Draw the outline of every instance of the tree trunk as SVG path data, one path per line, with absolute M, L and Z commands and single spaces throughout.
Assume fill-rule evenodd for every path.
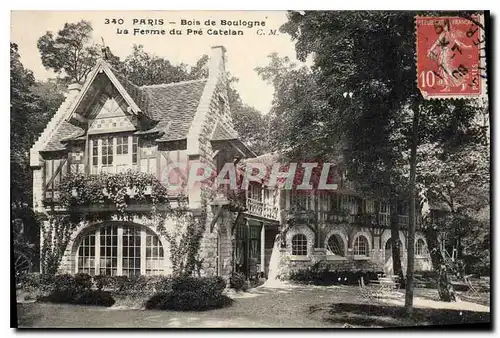
M 415 248 L 416 208 L 416 156 L 418 141 L 419 108 L 417 107 L 414 111 L 413 119 L 412 138 L 410 153 L 410 171 L 409 194 L 410 203 L 408 236 L 407 245 L 407 256 L 408 260 L 407 265 L 407 276 L 405 286 L 405 312 L 409 315 L 411 315 L 413 308 L 413 282 L 415 255 Z
M 451 302 L 457 300 L 455 292 L 448 278 L 448 274 L 445 262 L 441 252 L 439 243 L 438 238 L 438 233 L 436 228 L 435 230 L 436 225 L 432 224 L 428 224 L 425 229 L 425 235 L 429 252 L 431 259 L 434 272 L 435 270 L 438 274 L 437 285 L 439 296 L 441 301 Z
M 392 197 L 390 203 L 390 218 L 392 250 L 393 268 L 393 274 L 399 276 L 401 280 L 400 282 L 404 284 L 404 274 L 403 276 L 401 257 L 399 234 L 400 229 L 398 216 L 397 201 L 398 203 L 397 197 Z

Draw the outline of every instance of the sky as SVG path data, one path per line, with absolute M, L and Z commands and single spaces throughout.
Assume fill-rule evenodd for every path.
M 276 52 L 281 56 L 287 56 L 293 61 L 298 63 L 293 43 L 288 35 L 277 32 L 277 35 L 257 35 L 259 28 L 266 34 L 271 29 L 277 29 L 287 21 L 286 12 L 280 11 L 122 11 L 13 11 L 11 15 L 11 41 L 18 44 L 22 62 L 25 67 L 32 70 L 37 80 L 44 80 L 51 77 L 55 77 L 55 73 L 43 67 L 37 47 L 37 40 L 48 31 L 55 33 L 63 27 L 66 22 L 74 23 L 83 20 L 91 21 L 93 30 L 93 42 L 102 43 L 101 37 L 114 54 L 123 59 L 132 52 L 132 44 L 143 44 L 146 52 L 165 58 L 174 64 L 183 63 L 193 65 L 204 54 L 210 55 L 212 45 L 225 45 L 227 52 L 227 70 L 240 81 L 235 85 L 244 102 L 266 114 L 271 107 L 274 88 L 261 79 L 255 71 L 255 67 L 268 65 L 268 54 Z M 232 21 L 254 21 L 265 22 L 265 26 L 251 28 L 238 26 L 221 25 L 221 20 Z M 240 36 L 208 35 L 208 28 L 216 29 L 242 29 L 244 35 Z M 133 35 L 134 28 L 145 29 L 164 29 L 168 35 Z M 203 28 L 203 35 L 186 35 L 188 29 L 196 29 Z M 134 19 L 154 20 L 152 25 L 139 22 L 134 25 Z M 183 35 L 171 35 L 167 33 L 173 28 L 182 31 Z M 182 25 L 183 20 L 192 22 L 199 21 L 200 25 Z M 216 21 L 216 26 L 205 26 L 206 19 Z M 117 29 L 128 30 L 129 34 L 117 34 Z M 163 25 L 158 24 L 160 19 L 163 19 Z M 113 19 L 118 20 L 114 24 Z

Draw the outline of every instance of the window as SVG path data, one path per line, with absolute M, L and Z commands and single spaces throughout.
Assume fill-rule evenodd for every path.
M 78 272 L 85 273 L 92 275 L 95 275 L 95 232 L 88 234 L 84 237 L 78 250 Z
M 292 255 L 307 255 L 307 239 L 305 235 L 301 234 L 298 234 L 292 237 Z
M 92 150 L 92 164 L 93 166 L 97 166 L 98 164 L 98 144 L 97 140 L 95 140 L 93 141 Z
M 163 273 L 164 257 L 164 250 L 160 240 L 154 233 L 139 226 L 131 225 L 123 225 L 105 225 L 86 234 L 81 241 L 77 253 L 77 271 L 91 274 L 136 276 L 145 274 L 148 275 L 158 275 Z
M 121 135 L 119 136 L 95 136 L 90 140 L 91 154 L 91 173 L 96 174 L 102 171 L 113 173 L 125 171 L 132 168 L 137 165 L 138 159 L 138 139 L 136 136 L 128 135 Z
M 138 140 L 137 136 L 133 136 L 132 139 L 132 164 L 137 164 L 137 160 L 138 146 Z
M 117 155 L 121 155 L 128 154 L 128 136 L 119 136 L 121 137 L 117 137 L 117 141 L 116 150 Z
M 415 246 L 415 252 L 416 256 L 424 256 L 425 254 L 425 243 L 423 239 L 420 238 L 416 241 Z
M 113 138 L 111 137 L 107 137 L 102 139 L 101 151 L 102 155 L 102 166 L 112 166 L 113 162 Z
M 339 235 L 334 234 L 330 236 L 327 242 L 327 249 L 330 255 L 331 254 L 341 256 L 345 256 L 344 251 L 344 247 L 343 242 Z
M 163 248 L 157 236 L 150 232 L 146 233 L 146 275 L 158 275 L 163 271 L 161 266 L 163 261 Z
M 368 241 L 366 237 L 362 235 L 359 236 L 355 238 L 353 251 L 355 256 L 368 256 L 368 249 L 369 251 Z
M 118 248 L 117 243 L 117 225 L 111 226 L 106 226 L 101 229 L 100 234 L 100 275 L 109 275 L 113 276 L 117 275 L 118 256 L 117 251 Z
M 141 232 L 138 228 L 130 226 L 123 227 L 123 252 L 122 259 L 123 275 L 132 276 L 141 274 L 141 262 L 140 258 L 141 254 Z

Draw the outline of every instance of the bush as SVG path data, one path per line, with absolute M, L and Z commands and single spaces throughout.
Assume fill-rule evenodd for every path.
M 146 308 L 150 309 L 187 311 L 192 310 L 199 311 L 222 307 L 231 304 L 231 299 L 221 294 L 227 284 L 222 277 L 173 277 L 171 286 L 172 286 L 171 292 L 160 292 L 152 296 L 146 303 Z
M 242 290 L 245 285 L 246 279 L 244 274 L 240 273 L 233 273 L 230 278 L 230 286 L 236 290 Z
M 55 290 L 47 296 L 38 299 L 43 302 L 59 303 L 63 303 L 83 305 L 87 305 L 104 306 L 108 307 L 113 305 L 115 301 L 110 292 L 95 290 L 87 290 L 79 292 L 73 292 L 66 290 Z
M 132 296 L 148 296 L 160 292 L 171 292 L 172 279 L 167 276 L 104 276 L 99 275 L 94 277 L 95 286 L 99 290 L 106 290 L 115 295 Z
M 78 273 L 74 275 L 75 284 L 77 289 L 82 290 L 90 290 L 92 287 L 93 283 L 92 278 L 89 274 L 85 273 Z
M 78 273 L 73 276 L 68 274 L 56 275 L 54 279 L 54 286 L 52 291 L 48 296 L 42 297 L 38 300 L 47 302 L 76 304 L 87 305 L 110 306 L 114 304 L 114 300 L 111 293 L 100 290 L 92 290 L 92 278 L 90 275 L 83 273 Z
M 26 275 L 21 284 L 21 288 L 29 290 L 36 289 L 44 288 L 48 288 L 52 289 L 54 285 L 55 280 L 55 276 L 50 274 L 35 273 L 31 273 Z
M 339 271 L 337 270 L 331 271 L 324 267 L 318 268 L 317 266 L 313 266 L 306 269 L 302 269 L 290 272 L 289 276 L 289 280 L 300 284 L 327 285 L 357 285 L 360 279 L 362 278 L 367 285 L 372 280 L 378 280 L 378 274 L 381 272 L 357 270 L 359 271 Z

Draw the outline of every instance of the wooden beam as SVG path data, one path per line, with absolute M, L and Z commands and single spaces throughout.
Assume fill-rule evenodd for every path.
M 217 210 L 210 224 L 210 233 L 214 232 L 213 231 L 213 228 L 218 219 L 219 218 L 222 211 L 223 206 L 221 205 L 220 204 L 217 208 Z
M 55 171 L 50 179 L 46 184 L 44 187 L 44 192 L 46 191 L 48 186 L 53 182 L 56 176 L 60 173 L 61 173 L 63 165 L 67 162 L 67 158 L 63 159 L 62 160 L 56 171 Z M 53 165 L 52 168 L 53 170 Z

